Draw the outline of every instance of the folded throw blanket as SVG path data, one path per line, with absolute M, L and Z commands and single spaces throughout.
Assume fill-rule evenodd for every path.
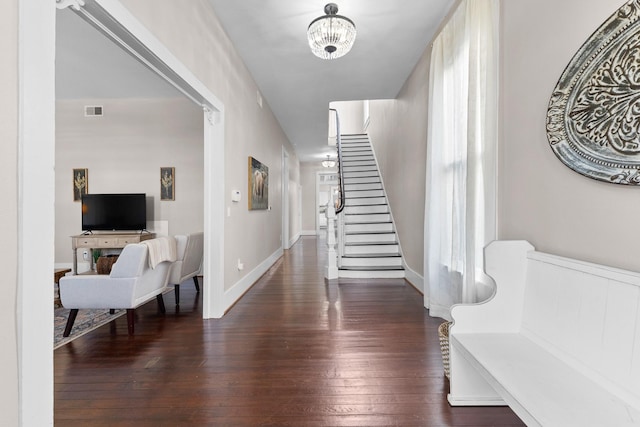
M 155 268 L 160 263 L 166 261 L 175 262 L 177 258 L 176 242 L 174 237 L 161 237 L 143 241 L 141 243 L 147 245 L 149 257 L 149 264 L 151 268 Z

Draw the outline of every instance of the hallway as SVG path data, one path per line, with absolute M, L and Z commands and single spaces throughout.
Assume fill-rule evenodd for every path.
M 344 280 L 327 285 L 322 277 L 326 251 L 314 237 L 302 237 L 222 319 L 202 320 L 201 298 L 191 286 L 181 286 L 181 307 L 176 310 L 172 292 L 165 295 L 166 315 L 158 314 L 155 301 L 136 310 L 136 335 L 128 338 L 125 316 L 78 339 L 54 352 L 55 426 L 446 426 L 523 426 L 520 420 L 507 408 L 451 408 L 446 401 L 447 386 L 443 375 L 437 333 L 441 320 L 429 317 L 423 307 L 422 296 L 403 279 L 375 280 Z

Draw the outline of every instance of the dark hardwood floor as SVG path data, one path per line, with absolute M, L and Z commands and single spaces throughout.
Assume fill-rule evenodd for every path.
M 451 408 L 446 401 L 447 385 L 443 374 L 437 334 L 439 319 L 429 317 L 422 304 L 422 296 L 403 280 L 352 280 L 326 284 L 323 279 L 324 251 L 315 238 L 303 237 L 221 320 L 202 320 L 201 299 L 192 286 L 181 286 L 181 306 L 176 310 L 172 292 L 165 296 L 167 315 L 158 314 L 155 300 L 137 310 L 135 336 L 128 337 L 125 316 L 78 339 L 54 352 L 55 382 L 55 426 L 484 426 L 520 426 L 525 425 L 507 408 Z

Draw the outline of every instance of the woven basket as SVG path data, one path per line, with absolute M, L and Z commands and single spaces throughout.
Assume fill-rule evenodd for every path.
M 444 373 L 448 380 L 450 376 L 449 353 L 449 328 L 452 322 L 443 322 L 438 328 L 438 332 L 441 352 L 443 361 Z
M 96 263 L 96 270 L 98 274 L 110 274 L 113 264 L 118 260 L 118 255 L 108 255 L 106 256 L 100 256 Z

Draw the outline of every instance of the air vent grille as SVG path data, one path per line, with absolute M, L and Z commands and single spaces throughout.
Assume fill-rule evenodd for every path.
M 96 117 L 103 116 L 103 106 L 85 106 L 84 109 L 84 116 L 87 117 Z

